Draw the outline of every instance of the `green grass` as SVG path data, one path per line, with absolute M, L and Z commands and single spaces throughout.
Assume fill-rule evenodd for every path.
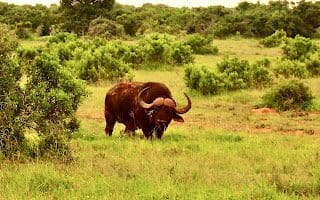
M 252 110 L 260 101 L 266 90 L 248 90 L 226 93 L 216 96 L 202 96 L 187 89 L 183 82 L 184 69 L 181 67 L 166 71 L 139 70 L 134 72 L 134 81 L 159 81 L 167 84 L 179 105 L 186 105 L 186 100 L 182 92 L 187 92 L 192 100 L 192 109 L 185 116 L 185 124 L 173 122 L 165 133 L 162 140 L 145 140 L 140 130 L 135 137 L 123 134 L 124 125 L 117 124 L 112 137 L 104 136 L 104 97 L 111 84 L 89 86 L 90 95 L 81 106 L 77 113 L 81 121 L 80 131 L 71 142 L 74 158 L 74 162 L 66 163 L 54 160 L 8 161 L 0 162 L 0 199 L 320 199 L 320 113 L 315 111 L 307 113 L 293 112 L 255 114 Z M 266 49 L 259 46 L 257 40 L 239 39 L 215 40 L 214 44 L 218 46 L 220 53 L 216 56 L 196 56 L 196 64 L 207 64 L 213 67 L 226 55 L 239 56 L 251 62 L 264 57 L 274 59 L 280 55 L 279 49 Z M 304 80 L 312 90 L 315 97 L 316 110 L 320 109 L 320 78 Z
M 243 132 L 234 132 L 216 129 L 178 127 L 169 130 L 162 140 L 148 141 L 137 136 L 133 138 L 116 134 L 112 137 L 105 137 L 101 129 L 101 123 L 89 119 L 84 125 L 91 129 L 82 129 L 80 135 L 72 143 L 76 159 L 73 163 L 67 164 L 43 161 L 14 164 L 9 162 L 1 164 L 0 189 L 2 199 L 43 199 L 140 199 L 194 199 L 213 198 L 222 199 L 231 198 L 235 199 L 284 198 L 315 197 L 319 195 L 320 183 L 319 145 L 320 137 L 303 135 L 298 136 L 273 134 L 250 134 Z

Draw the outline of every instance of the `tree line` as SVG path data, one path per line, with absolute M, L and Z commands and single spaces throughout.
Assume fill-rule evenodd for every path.
M 204 35 L 208 35 L 221 38 L 233 35 L 239 35 L 247 37 L 264 37 L 272 34 L 277 30 L 284 30 L 290 38 L 299 35 L 306 37 L 319 37 L 320 33 L 320 2 L 301 1 L 297 3 L 282 0 L 269 2 L 269 4 L 242 2 L 233 8 L 227 8 L 223 6 L 216 6 L 188 8 L 187 7 L 177 8 L 159 4 L 160 5 L 145 4 L 139 7 L 118 4 L 113 0 L 61 0 L 59 5 L 54 4 L 49 7 L 40 4 L 33 6 L 27 5 L 21 6 L 0 2 L 0 22 L 8 25 L 16 31 L 19 37 L 28 37 L 28 32 L 37 33 L 41 36 L 56 32 L 66 31 L 75 33 L 79 35 L 85 35 L 102 36 L 106 38 L 138 36 L 146 33 L 155 32 L 173 34 L 192 34 L 196 33 Z

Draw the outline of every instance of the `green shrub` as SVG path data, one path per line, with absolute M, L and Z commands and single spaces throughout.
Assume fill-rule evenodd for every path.
M 145 57 L 143 55 L 143 51 L 140 46 L 128 46 L 128 51 L 125 52 L 122 58 L 124 62 L 128 64 L 132 67 L 134 68 L 138 68 L 144 63 L 145 59 Z
M 282 48 L 284 55 L 285 58 L 292 60 L 298 60 L 303 61 L 309 57 L 317 48 L 309 38 L 307 38 L 297 35 L 294 39 L 290 38 L 287 39 L 285 44 Z
M 279 60 L 276 62 L 276 66 L 273 70 L 276 76 L 282 75 L 283 76 L 286 78 L 292 77 L 301 78 L 307 78 L 309 75 L 309 73 L 307 69 L 305 64 L 297 60 L 281 59 L 283 60 Z
M 19 86 L 22 75 L 22 71 L 17 61 L 17 58 L 13 54 L 17 46 L 17 39 L 15 34 L 9 30 L 9 28 L 5 25 L 0 25 L 0 96 L 0 152 L 4 157 L 11 158 L 19 156 L 20 153 L 23 153 L 23 146 L 25 142 L 24 132 L 26 121 L 24 113 L 24 95 L 22 90 Z
M 195 34 L 186 38 L 185 44 L 189 45 L 194 53 L 197 54 L 209 54 L 214 55 L 218 54 L 218 49 L 217 47 L 212 45 L 212 38 L 205 38 L 199 34 Z
M 185 69 L 185 74 L 184 79 L 187 87 L 188 87 L 195 90 L 200 92 L 205 95 L 216 94 L 217 94 L 224 90 L 224 83 L 223 78 L 221 74 L 217 74 L 208 70 L 207 70 L 206 66 L 198 67 L 190 65 Z
M 315 76 L 319 76 L 320 74 L 320 54 L 319 52 L 315 52 L 317 53 L 312 54 L 305 62 L 306 67 L 310 74 L 310 75 Z
M 313 34 L 313 38 L 318 39 L 320 39 L 320 27 L 319 27 L 315 30 L 317 31 Z
M 76 117 L 75 113 L 87 93 L 86 92 L 84 83 L 68 70 L 61 65 L 58 55 L 45 51 L 36 56 L 31 64 L 27 69 L 27 82 L 25 86 L 25 92 L 26 96 L 25 101 L 27 109 L 25 111 L 28 115 L 28 127 L 36 131 L 40 138 L 39 155 L 41 156 L 42 149 L 47 149 L 44 147 L 53 147 L 58 148 L 63 147 L 63 152 L 67 149 L 64 141 L 70 139 L 70 134 L 74 133 L 77 129 L 69 129 L 75 125 L 73 125 Z M 71 151 L 62 155 L 71 155 Z M 51 139 L 54 135 L 57 139 Z M 61 140 L 60 138 L 65 138 L 65 140 Z M 61 149 L 55 152 L 59 153 Z M 62 154 L 58 154 L 58 158 Z
M 153 33 L 141 39 L 138 44 L 136 48 L 138 50 L 131 51 L 131 55 L 127 54 L 134 57 L 131 58 L 139 58 L 138 60 L 139 62 L 134 62 L 134 64 L 140 63 L 146 67 L 155 66 L 161 66 L 164 64 L 179 64 L 177 65 L 192 63 L 194 60 L 190 46 L 184 43 L 185 42 L 175 41 L 177 39 L 173 37 L 166 34 Z M 140 60 L 141 57 L 143 60 L 141 63 Z
M 187 87 L 191 88 L 192 89 L 198 90 L 199 88 L 200 79 L 201 79 L 203 75 L 203 71 L 201 70 L 205 67 L 199 68 L 201 67 L 195 67 L 191 65 L 190 65 L 186 67 L 185 72 L 184 79 Z
M 186 45 L 182 42 L 178 41 L 171 44 L 171 50 L 170 55 L 173 64 L 179 64 L 177 65 L 192 63 L 194 62 L 194 57 L 192 56 L 192 52 L 190 46 Z
M 96 36 L 108 39 L 112 39 L 122 37 L 124 36 L 124 27 L 116 22 L 111 20 L 99 17 L 99 18 L 93 20 L 89 23 L 88 34 L 90 36 L 94 37 Z
M 132 77 L 130 70 L 128 61 L 135 61 L 134 59 L 128 60 L 128 55 L 130 52 L 130 48 L 120 42 L 108 41 L 102 38 L 86 39 L 79 39 L 76 35 L 65 33 L 60 33 L 51 37 L 48 45 L 39 51 L 48 52 L 52 55 L 56 55 L 58 59 L 57 62 L 65 68 L 72 72 L 77 77 L 90 82 L 96 82 L 102 80 L 113 81 L 121 79 L 131 79 Z M 26 54 L 29 51 L 23 50 Z
M 291 80 L 291 81 L 287 83 L 283 83 L 278 85 L 269 92 L 262 97 L 263 102 L 263 106 L 274 108 L 278 110 L 284 111 L 289 110 L 304 110 L 309 109 L 312 105 L 312 99 L 314 98 L 311 93 L 310 89 L 305 85 L 303 83 L 296 80 Z
M 58 43 L 70 41 L 74 41 L 78 39 L 78 36 L 77 35 L 73 33 L 63 32 L 59 32 L 59 33 L 52 35 L 49 40 L 49 44 L 52 43 Z
M 285 41 L 287 37 L 287 33 L 283 30 L 277 30 L 276 32 L 271 35 L 267 37 L 260 41 L 260 43 L 264 45 L 264 46 L 269 48 L 274 47 L 280 46 Z
M 251 66 L 246 60 L 240 60 L 237 58 L 230 59 L 226 58 L 222 62 L 217 64 L 218 69 L 217 73 L 209 71 L 206 66 L 199 67 L 195 67 L 191 65 L 186 68 L 184 77 L 186 86 L 190 88 L 198 91 L 205 95 L 212 94 L 217 94 L 223 91 L 227 91 L 243 89 L 251 87 L 257 88 L 261 88 L 266 87 L 271 85 L 273 81 L 273 76 L 268 68 L 270 65 L 270 61 L 266 59 L 258 61 Z
M 237 58 L 231 58 L 233 59 L 225 58 L 223 61 L 217 64 L 218 71 L 223 74 L 224 74 L 227 79 L 226 81 L 225 79 L 225 86 L 227 90 L 233 90 L 249 88 L 251 84 L 250 67 L 249 63 L 245 60 L 241 60 Z
M 65 129 L 56 125 L 46 130 L 48 131 L 39 143 L 38 146 L 38 150 L 37 154 L 42 157 L 64 159 L 62 160 L 68 161 L 72 159 L 72 156 L 69 143 L 69 138 L 65 135 L 64 130 Z
M 270 70 L 269 71 L 270 65 L 270 61 L 267 59 L 262 59 L 264 60 L 260 60 L 255 63 L 250 67 L 250 71 L 252 83 L 251 82 L 252 87 L 256 88 L 260 88 L 260 89 L 271 85 L 273 82 L 273 76 Z
M 93 52 L 89 51 L 85 51 L 82 56 L 78 63 L 76 61 L 76 66 L 80 68 L 80 76 L 81 78 L 90 82 L 95 82 L 99 80 L 115 81 L 122 79 L 131 79 L 132 77 L 130 73 L 130 67 L 122 61 L 118 59 L 114 58 L 107 47 L 100 47 L 100 48 L 93 50 Z
M 153 33 L 144 37 L 142 40 L 140 40 L 138 45 L 141 47 L 145 60 L 154 62 L 165 63 L 170 63 L 170 48 L 172 41 L 173 43 L 173 38 L 166 34 Z

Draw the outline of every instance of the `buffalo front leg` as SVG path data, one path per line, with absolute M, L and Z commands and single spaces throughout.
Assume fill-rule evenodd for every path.
M 135 136 L 135 132 L 136 128 L 134 124 L 134 122 L 128 122 L 126 123 L 125 124 L 126 128 L 125 129 L 125 133 L 129 135 Z
M 143 128 L 142 131 L 145 137 L 148 139 L 152 140 L 153 136 L 153 134 L 154 130 L 152 129 L 147 128 Z

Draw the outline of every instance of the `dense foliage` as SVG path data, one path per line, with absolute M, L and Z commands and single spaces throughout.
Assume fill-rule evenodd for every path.
M 8 24 L 14 28 L 17 27 L 22 37 L 26 36 L 26 31 L 37 31 L 41 35 L 47 35 L 52 31 L 65 31 L 72 32 L 83 35 L 102 33 L 108 26 L 108 32 L 113 33 L 124 29 L 124 33 L 129 36 L 134 36 L 146 33 L 157 32 L 171 34 L 191 34 L 196 33 L 204 35 L 213 35 L 217 37 L 225 37 L 230 35 L 239 34 L 245 36 L 266 37 L 278 30 L 283 30 L 289 37 L 293 37 L 299 34 L 305 37 L 317 37 L 320 25 L 320 2 L 302 1 L 292 4 L 288 1 L 270 1 L 268 5 L 257 3 L 249 3 L 245 1 L 240 3 L 234 8 L 228 8 L 221 6 L 215 6 L 191 8 L 177 8 L 161 5 L 144 4 L 143 6 L 138 7 L 116 4 L 114 0 L 89 1 L 61 0 L 61 6 L 53 5 L 48 8 L 42 5 L 30 6 L 17 6 L 5 3 L 0 3 L 0 22 Z M 110 21 L 100 20 L 96 19 L 107 19 Z
M 187 44 L 179 40 L 173 36 L 166 34 L 153 33 L 144 37 L 140 40 L 138 44 L 136 53 L 142 55 L 138 57 L 143 58 L 144 65 L 153 65 L 157 66 L 157 64 L 185 64 L 192 63 L 194 60 L 192 53 L 191 47 Z
M 185 43 L 186 44 L 190 46 L 194 54 L 210 54 L 215 55 L 218 53 L 218 49 L 217 47 L 212 45 L 212 39 L 213 38 L 209 37 L 206 38 L 198 34 L 194 34 L 187 37 Z
M 1 58 L 0 69 L 0 85 L 1 89 L 0 98 L 0 152 L 5 157 L 16 157 L 21 155 L 38 156 L 57 156 L 69 159 L 71 156 L 68 145 L 68 142 L 72 134 L 79 128 L 79 124 L 76 118 L 75 113 L 86 94 L 85 87 L 83 83 L 67 69 L 62 66 L 57 55 L 47 51 L 28 50 L 22 53 L 18 58 L 15 53 L 17 45 L 15 38 L 5 26 L 2 25 L 0 35 Z M 39 140 L 34 141 L 28 141 L 25 135 L 31 135 Z M 25 79 L 22 84 L 22 71 L 24 71 Z
M 273 70 L 277 76 L 281 75 L 287 78 L 289 77 L 306 78 L 311 76 L 315 76 L 319 75 L 320 64 L 319 59 L 319 55 L 318 51 L 319 47 L 316 46 L 311 39 L 307 38 L 298 35 L 294 38 L 287 38 L 281 39 L 285 42 L 282 46 L 283 53 L 283 57 L 280 59 L 278 59 Z
M 270 65 L 270 61 L 266 59 L 257 61 L 257 62 L 251 65 L 245 60 L 240 60 L 236 58 L 231 59 L 227 58 L 221 62 L 217 64 L 218 72 L 210 71 L 209 72 L 208 67 L 204 66 L 200 67 L 189 65 L 185 70 L 185 77 L 184 77 L 186 85 L 190 88 L 200 92 L 205 95 L 212 94 L 217 94 L 223 91 L 229 91 L 250 88 L 262 88 L 270 85 L 273 81 L 273 76 L 269 69 Z
M 291 80 L 290 82 L 286 83 L 282 83 L 273 88 L 272 90 L 263 96 L 263 105 L 269 107 L 277 109 L 282 111 L 289 110 L 304 110 L 309 109 L 312 105 L 313 96 L 311 93 L 310 89 L 304 84 L 303 83 L 296 80 Z
M 11 157 L 17 155 L 24 144 L 24 136 L 23 131 L 25 127 L 25 117 L 23 108 L 24 106 L 23 97 L 24 95 L 22 90 L 19 85 L 22 75 L 22 71 L 20 67 L 13 56 L 13 52 L 17 46 L 17 41 L 13 33 L 9 31 L 7 26 L 1 25 L 0 28 L 0 86 L 0 158 L 2 154 L 7 157 Z
M 280 46 L 281 44 L 285 42 L 285 40 L 287 37 L 287 33 L 285 31 L 281 30 L 277 30 L 276 32 L 269 36 L 268 36 L 262 40 L 261 39 L 261 44 L 262 44 L 266 47 L 270 47 L 268 48 Z

